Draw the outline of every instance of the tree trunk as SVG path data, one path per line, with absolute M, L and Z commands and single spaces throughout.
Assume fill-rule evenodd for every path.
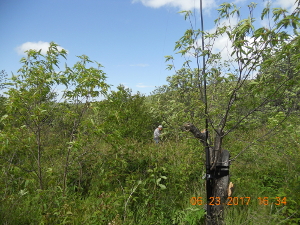
M 228 195 L 229 177 L 229 153 L 227 150 L 223 150 L 220 155 L 219 160 L 216 165 L 216 169 L 212 171 L 214 172 L 212 184 L 213 191 L 212 194 L 214 199 L 214 203 L 211 207 L 211 223 L 209 224 L 215 225 L 219 225 L 224 224 L 224 207 L 226 204 L 227 199 Z
M 215 142 L 214 146 L 209 146 L 210 152 L 210 160 L 211 168 L 210 177 L 206 178 L 211 180 L 210 181 L 210 193 L 212 193 L 210 197 L 210 202 L 207 202 L 209 208 L 210 215 L 207 215 L 206 224 L 209 225 L 219 225 L 224 224 L 224 217 L 223 215 L 228 195 L 229 177 L 229 151 L 225 150 L 222 150 L 222 137 L 223 133 L 219 130 L 216 134 Z M 205 133 L 200 132 L 198 128 L 192 124 L 188 123 L 183 125 L 183 130 L 190 131 L 205 147 Z

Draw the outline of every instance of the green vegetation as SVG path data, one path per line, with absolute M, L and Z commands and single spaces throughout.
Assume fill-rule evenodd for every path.
M 195 221 L 204 221 L 204 214 L 203 205 L 191 205 L 190 198 L 194 197 L 205 197 L 204 180 L 200 179 L 204 173 L 204 152 L 197 141 L 188 134 L 182 134 L 181 141 L 165 141 L 159 146 L 146 141 L 142 143 L 132 140 L 123 139 L 119 140 L 112 136 L 106 137 L 101 133 L 90 133 L 84 144 L 80 136 L 86 134 L 77 134 L 78 141 L 73 145 L 66 192 L 63 192 L 63 179 L 65 159 L 68 149 L 61 147 L 66 139 L 62 138 L 51 141 L 45 146 L 43 166 L 44 172 L 44 189 L 39 189 L 39 180 L 36 176 L 35 171 L 30 171 L 30 155 L 26 157 L 34 146 L 30 148 L 16 139 L 13 144 L 16 133 L 9 135 L 1 131 L 1 159 L 2 163 L 1 188 L 1 224 L 107 224 L 113 221 L 117 224 L 200 224 Z M 251 197 L 249 205 L 245 205 L 239 200 L 238 205 L 227 206 L 225 216 L 229 224 L 280 224 L 297 224 L 300 218 L 299 209 L 300 174 L 299 163 L 299 143 L 300 133 L 294 131 L 299 129 L 299 123 L 295 117 L 266 140 L 253 145 L 233 162 L 231 168 L 231 180 L 235 185 L 234 197 Z M 230 149 L 233 156 L 256 138 L 265 134 L 265 129 L 254 129 L 246 132 L 242 130 L 236 131 L 236 135 L 224 143 L 226 149 Z M 287 204 L 274 205 L 276 197 L 287 197 Z M 259 205 L 258 197 L 269 197 L 269 205 Z
M 21 68 L 8 85 L 7 96 L 0 98 L 0 162 L 1 166 L 0 187 L 0 224 L 146 224 L 176 224 L 180 225 L 205 224 L 205 182 L 202 178 L 205 173 L 203 145 L 180 127 L 186 122 L 192 122 L 200 128 L 205 128 L 204 119 L 208 119 L 211 142 L 219 135 L 216 131 L 218 127 L 225 132 L 221 147 L 230 151 L 231 157 L 230 178 L 235 187 L 232 197 L 232 205 L 225 206 L 225 224 L 300 224 L 300 179 L 299 68 L 299 36 L 296 30 L 299 26 L 299 12 L 287 15 L 285 11 L 274 9 L 275 26 L 272 31 L 252 28 L 250 20 L 242 20 L 233 28 L 220 26 L 214 34 L 205 34 L 208 40 L 215 40 L 220 35 L 228 35 L 233 44 L 233 54 L 237 56 L 231 60 L 223 61 L 219 54 L 212 54 L 212 48 L 204 51 L 192 44 L 202 32 L 189 29 L 176 45 L 180 55 L 192 50 L 197 61 L 201 55 L 207 55 L 207 72 L 203 75 L 200 66 L 191 69 L 189 61 L 168 80 L 168 84 L 158 88 L 149 96 L 145 97 L 139 93 L 135 94 L 121 85 L 116 90 L 110 92 L 102 66 L 83 55 L 74 66 L 57 72 L 60 58 L 66 56 L 66 52 L 58 49 L 52 42 L 46 55 L 34 50 L 27 51 L 27 57 L 21 59 Z M 164 127 L 162 141 L 159 145 L 153 143 L 152 137 L 154 129 L 162 123 Z M 238 12 L 229 4 L 222 4 L 220 10 L 221 19 Z M 66 88 L 61 100 L 57 102 L 55 89 L 58 85 Z M 207 107 L 204 100 L 203 78 L 207 79 Z M 296 29 L 293 36 L 282 30 L 290 26 Z M 246 34 L 250 34 L 258 41 L 251 43 Z M 250 79 L 250 73 L 257 69 L 257 76 Z M 0 79 L 4 84 L 5 72 L 1 72 Z M 261 16 L 271 12 L 267 7 Z M 98 96 L 104 96 L 104 100 L 96 101 Z M 191 200 L 194 196 L 197 200 L 196 205 Z M 168 56 L 166 60 L 172 60 L 172 56 Z M 186 12 L 187 19 L 192 15 Z M 232 67 L 237 62 L 238 68 Z

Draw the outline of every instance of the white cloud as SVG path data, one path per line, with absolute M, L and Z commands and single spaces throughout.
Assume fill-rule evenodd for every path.
M 191 10 L 195 8 L 198 9 L 200 8 L 200 1 L 198 0 L 132 0 L 132 3 L 140 2 L 147 7 L 158 8 L 165 6 L 169 6 L 178 8 L 181 10 Z M 203 9 L 206 9 L 217 6 L 216 5 L 216 1 L 214 0 L 203 0 Z
M 232 3 L 236 4 L 245 2 L 246 1 L 248 0 L 236 0 L 232 2 Z
M 136 87 L 141 88 L 142 88 L 155 87 L 153 86 L 145 85 L 142 83 L 138 83 L 136 86 Z
M 222 36 L 219 36 L 219 37 L 215 39 L 213 43 L 205 43 L 208 44 L 212 44 L 212 51 L 213 53 L 217 53 L 220 52 L 223 60 L 227 60 L 231 58 L 231 54 L 233 50 L 232 48 L 232 44 L 227 34 L 226 33 Z M 228 19 L 223 19 L 220 23 L 221 25 L 229 27 L 233 27 L 237 25 L 238 21 L 238 18 L 236 17 L 232 17 Z M 208 33 L 212 33 L 211 34 L 216 32 L 217 27 L 215 25 L 215 27 L 209 30 L 208 29 Z M 200 40 L 198 42 L 200 47 L 200 41 L 202 40 Z
M 129 66 L 136 67 L 147 67 L 150 65 L 148 64 L 132 64 Z
M 296 0 L 277 0 L 271 1 L 271 0 L 269 1 L 265 1 L 264 3 L 264 7 L 266 7 L 268 3 L 271 3 L 271 9 L 274 8 L 279 7 L 287 10 L 289 14 L 290 13 L 291 13 L 295 10 L 296 10 L 298 3 L 296 5 Z M 260 24 L 264 27 L 271 29 L 275 25 L 274 20 L 270 19 L 270 21 L 267 19 L 263 19 L 265 20 L 261 20 Z M 270 13 L 271 15 L 273 14 L 271 13 Z
M 15 49 L 19 55 L 25 55 L 25 53 L 24 52 L 31 49 L 36 50 L 38 50 L 37 51 L 41 49 L 41 53 L 45 55 L 50 45 L 50 43 L 48 42 L 39 41 L 37 42 L 29 42 L 23 43 L 23 44 L 19 46 Z M 58 50 L 62 50 L 63 48 L 59 46 L 58 45 Z
M 296 8 L 295 0 L 276 0 L 274 3 L 278 5 L 283 8 L 290 9 L 292 10 Z
M 215 41 L 212 47 L 212 52 L 214 53 L 218 53 L 220 52 L 222 60 L 226 60 L 235 59 L 236 56 L 235 55 L 231 56 L 234 49 L 232 45 L 232 42 L 226 34 L 225 35 L 218 37 Z M 246 43 L 244 44 L 250 47 L 257 48 L 259 49 L 262 46 L 258 46 L 254 47 L 254 44 L 259 42 L 259 38 L 255 41 L 253 37 L 247 36 L 245 38 Z M 251 55 L 252 54 L 250 50 L 245 47 L 243 47 L 243 49 L 246 53 L 242 55 L 246 58 L 252 58 Z
M 221 36 L 216 39 L 213 45 L 213 47 L 212 52 L 215 53 L 221 52 L 221 55 L 222 59 L 227 60 L 232 57 L 230 57 L 230 56 L 233 50 L 232 48 L 232 44 L 227 35 L 226 34 L 223 36 Z
M 230 66 L 231 64 L 230 68 L 233 69 L 238 68 L 238 63 L 233 61 L 237 58 L 235 54 L 231 56 L 231 53 L 232 55 L 234 49 L 232 45 L 232 40 L 230 40 L 226 32 L 222 36 L 221 35 L 214 39 L 206 39 L 205 42 L 205 47 L 215 54 L 219 53 L 221 58 L 221 63 L 227 60 L 231 61 Z M 239 19 L 236 17 L 232 17 L 229 19 L 225 19 L 221 21 L 220 22 L 220 26 L 224 25 L 225 26 L 229 29 L 233 29 L 238 23 Z M 244 37 L 246 41 L 245 45 L 255 48 L 259 49 L 260 48 L 259 44 L 259 40 L 253 40 L 255 39 L 249 36 Z M 245 53 L 244 58 L 255 58 L 252 54 L 252 53 L 248 48 L 244 47 L 243 46 L 243 50 L 247 53 Z M 217 26 L 215 26 L 215 27 L 209 30 L 206 31 L 211 34 L 212 34 L 216 32 Z M 201 39 L 198 39 L 195 45 L 198 47 L 202 46 L 201 45 Z M 250 76 L 249 78 L 253 79 L 256 75 L 255 71 Z M 222 72 L 227 73 L 225 70 Z M 225 68 L 223 69 L 227 69 L 229 68 Z M 261 59 L 256 59 L 259 60 Z

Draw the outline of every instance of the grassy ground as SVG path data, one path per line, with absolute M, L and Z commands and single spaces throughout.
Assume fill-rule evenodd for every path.
M 189 200 L 193 197 L 205 197 L 205 180 L 201 179 L 204 174 L 204 150 L 197 140 L 189 138 L 185 138 L 179 142 L 168 141 L 157 145 L 151 142 L 147 143 L 139 143 L 129 140 L 114 145 L 95 139 L 89 143 L 90 153 L 77 159 L 70 165 L 67 192 L 63 194 L 61 186 L 61 165 L 63 161 L 57 153 L 47 164 L 47 187 L 44 191 L 33 188 L 37 185 L 31 174 L 20 171 L 10 171 L 10 176 L 15 176 L 7 191 L 2 191 L 0 211 L 0 224 L 129 224 L 180 224 L 185 225 L 204 224 L 205 213 L 203 205 L 192 205 Z M 225 208 L 225 222 L 230 225 L 251 224 L 299 224 L 300 219 L 299 208 L 300 197 L 299 138 L 297 133 L 288 136 L 281 132 L 285 138 L 280 138 L 277 134 L 266 140 L 253 144 L 232 162 L 230 170 L 230 178 L 236 187 L 232 196 L 239 200 L 234 204 Z M 257 137 L 262 135 L 266 132 L 262 129 L 244 132 L 240 131 L 224 140 L 224 145 L 231 153 L 231 158 L 235 157 L 238 153 Z M 242 203 L 242 197 L 251 197 L 248 205 Z M 279 196 L 280 202 L 276 201 Z

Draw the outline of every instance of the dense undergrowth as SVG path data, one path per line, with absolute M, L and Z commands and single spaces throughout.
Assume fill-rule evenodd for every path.
M 106 75 L 100 64 L 83 55 L 78 57 L 80 61 L 72 66 L 57 70 L 60 58 L 66 58 L 67 51 L 58 49 L 58 45 L 52 42 L 46 54 L 33 50 L 27 51 L 27 57 L 21 59 L 22 66 L 6 85 L 6 97 L 0 97 L 0 225 L 63 224 L 127 225 L 131 224 L 152 225 L 188 225 L 205 224 L 205 157 L 203 145 L 189 133 L 182 130 L 182 125 L 189 121 L 202 130 L 206 126 L 216 150 L 227 149 L 231 155 L 230 178 L 235 188 L 232 195 L 232 204 L 225 206 L 225 223 L 229 225 L 246 225 L 275 224 L 295 225 L 300 223 L 300 177 L 299 70 L 299 34 L 291 35 L 280 31 L 288 26 L 299 27 L 299 9 L 287 17 L 284 10 L 274 9 L 275 30 L 270 32 L 264 28 L 254 29 L 252 18 L 253 3 L 250 9 L 250 19 L 242 20 L 234 27 L 219 25 L 218 31 L 206 37 L 213 42 L 226 33 L 231 42 L 237 57 L 223 63 L 219 54 L 210 54 L 210 50 L 195 49 L 197 61 L 204 55 L 210 55 L 206 74 L 202 74 L 199 63 L 195 69 L 189 68 L 189 61 L 173 76 L 167 78 L 168 84 L 158 88 L 148 97 L 134 93 L 120 84 L 115 91 L 109 91 L 110 85 L 106 84 Z M 179 54 L 184 55 L 197 45 L 192 44 L 202 32 L 189 29 L 176 45 Z M 240 13 L 229 4 L 221 4 L 219 21 Z M 153 131 L 159 124 L 163 125 L 162 141 L 157 145 L 152 142 Z M 56 99 L 56 86 L 63 86 L 65 90 L 61 100 Z M 271 9 L 267 7 L 262 13 L 262 20 Z M 173 56 L 167 56 L 167 61 L 173 61 Z M 233 68 L 235 63 L 239 63 L 239 69 Z M 191 12 L 185 12 L 187 20 Z M 207 88 L 203 83 L 207 77 Z M 257 77 L 250 76 L 254 71 Z M 102 95 L 103 101 L 98 101 Z
M 74 162 L 70 167 L 67 191 L 64 193 L 60 182 L 63 159 L 55 149 L 58 147 L 54 141 L 52 148 L 53 155 L 45 162 L 46 174 L 45 180 L 47 187 L 42 190 L 37 188 L 38 184 L 32 173 L 12 165 L 8 168 L 2 168 L 1 183 L 1 200 L 0 217 L 1 224 L 174 224 L 203 224 L 205 215 L 204 205 L 191 206 L 190 197 L 205 197 L 205 182 L 202 178 L 204 171 L 204 152 L 197 140 L 191 138 L 189 134 L 185 134 L 179 142 L 167 141 L 157 145 L 151 142 L 143 143 L 132 140 L 122 140 L 118 143 L 111 144 L 106 142 L 95 134 L 88 145 L 91 151 Z M 286 127 L 261 141 L 253 144 L 231 163 L 230 178 L 235 185 L 233 197 L 251 197 L 248 206 L 240 201 L 236 205 L 226 206 L 225 211 L 226 224 L 298 224 L 300 217 L 299 210 L 300 192 L 299 179 L 300 169 L 298 165 L 300 161 L 299 150 L 299 132 L 290 133 L 289 129 L 293 129 L 300 127 L 295 120 Z M 255 138 L 264 134 L 264 128 L 245 131 L 236 131 L 224 144 L 231 153 L 232 159 Z M 282 203 L 276 206 L 276 197 L 286 198 L 286 204 Z M 259 198 L 268 197 L 268 202 L 259 203 Z

